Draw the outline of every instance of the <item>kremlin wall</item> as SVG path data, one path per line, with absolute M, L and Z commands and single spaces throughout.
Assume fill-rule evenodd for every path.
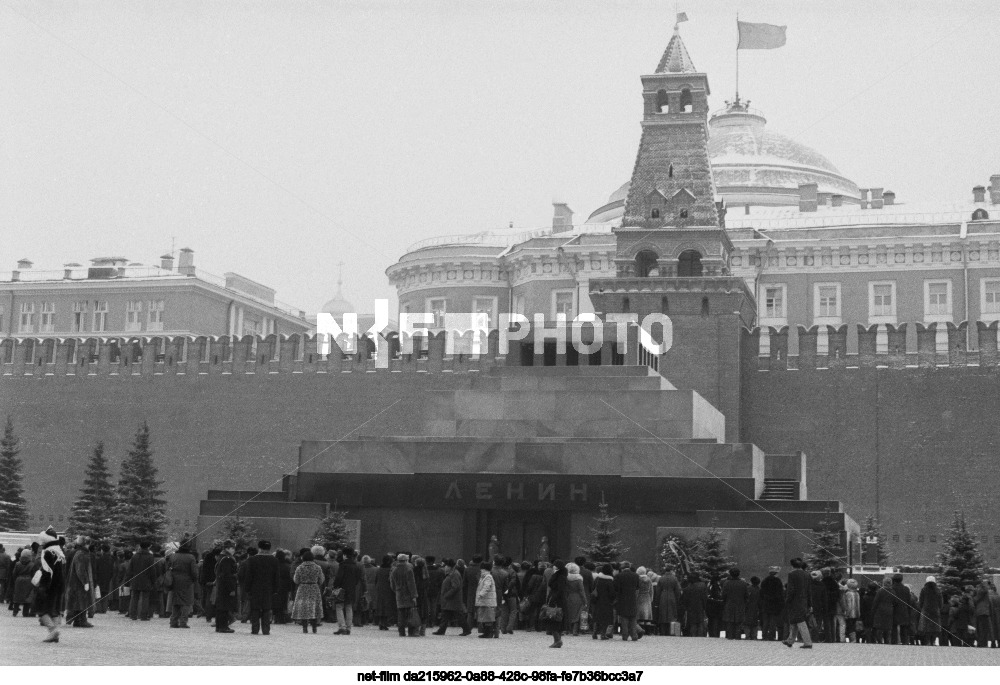
M 171 532 L 194 530 L 200 503 L 210 489 L 280 491 L 283 474 L 296 472 L 302 440 L 327 441 L 359 436 L 406 435 L 414 430 L 420 408 L 435 391 L 452 391 L 499 364 L 519 365 L 523 357 L 515 341 L 506 359 L 496 357 L 496 339 L 481 360 L 444 356 L 444 340 L 432 338 L 426 358 L 391 358 L 388 369 L 377 369 L 373 360 L 316 355 L 314 340 L 282 339 L 277 356 L 271 350 L 276 338 L 252 340 L 249 336 L 229 347 L 208 339 L 189 341 L 187 362 L 111 363 L 107 345 L 100 346 L 99 361 L 81 366 L 66 364 L 68 342 L 58 343 L 53 364 L 24 363 L 24 343 L 15 349 L 0 378 L 0 411 L 16 416 L 33 524 L 68 516 L 93 441 L 104 440 L 113 464 L 127 452 L 137 424 L 149 421 L 157 465 L 168 494 Z M 995 451 L 1000 439 L 998 423 L 981 419 L 1000 411 L 1000 358 L 996 345 L 996 324 L 980 326 L 981 350 L 935 353 L 933 330 L 920 331 L 918 349 L 875 355 L 874 331 L 858 331 L 859 355 L 846 355 L 846 330 L 832 332 L 830 355 L 815 355 L 815 331 L 800 331 L 800 356 L 788 358 L 781 343 L 788 332 L 774 332 L 768 357 L 760 357 L 759 329 L 744 331 L 742 341 L 740 438 L 732 442 L 752 443 L 769 454 L 805 453 L 809 458 L 808 492 L 811 500 L 839 500 L 856 519 L 880 511 L 895 560 L 929 564 L 955 508 L 964 508 L 990 564 L 998 560 L 1000 516 L 989 504 L 1000 481 Z M 961 328 L 948 328 L 958 347 L 964 340 Z M 670 377 L 669 363 L 663 363 L 660 373 Z

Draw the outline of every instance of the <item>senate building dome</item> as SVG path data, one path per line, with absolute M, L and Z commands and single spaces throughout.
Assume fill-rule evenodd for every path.
M 799 185 L 816 182 L 818 194 L 842 195 L 845 204 L 859 204 L 859 187 L 843 175 L 826 157 L 809 147 L 766 126 L 767 122 L 761 111 L 749 107 L 749 102 L 735 101 L 710 117 L 708 150 L 718 198 L 731 207 L 740 205 L 765 206 L 798 206 Z M 607 203 L 588 216 L 588 222 L 601 223 L 618 220 L 623 214 L 629 183 L 625 183 L 612 194 Z

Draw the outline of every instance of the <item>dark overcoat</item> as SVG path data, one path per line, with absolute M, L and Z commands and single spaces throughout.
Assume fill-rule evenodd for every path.
M 794 569 L 789 574 L 786 589 L 786 600 L 785 604 L 789 623 L 795 624 L 805 622 L 811 606 L 811 579 L 808 573 L 802 569 Z
M 343 588 L 342 602 L 353 606 L 358 596 L 359 591 L 364 594 L 365 588 L 365 575 L 358 563 L 352 559 L 345 559 L 339 566 L 333 582 L 333 588 Z
M 276 557 L 270 554 L 258 553 L 247 560 L 245 570 L 245 579 L 244 592 L 251 610 L 260 611 L 271 610 L 274 594 L 277 590 L 279 582 L 279 563 Z
M 748 587 L 746 583 L 737 578 L 730 578 L 723 586 L 722 591 L 723 609 L 722 620 L 727 623 L 734 623 L 741 624 L 745 622 L 746 618 L 746 610 L 748 595 Z
M 614 616 L 615 591 L 613 577 L 599 573 L 594 576 L 594 587 L 593 591 L 594 599 L 591 605 L 592 617 L 594 623 L 604 626 L 608 626 L 613 622 Z
M 390 584 L 392 569 L 384 567 L 379 567 L 376 574 L 375 591 L 375 611 L 377 616 L 394 616 L 397 610 L 395 593 Z
M 639 576 L 631 568 L 620 571 L 616 577 L 615 575 L 614 583 L 616 598 L 616 606 L 619 616 L 626 618 L 634 618 L 637 614 L 637 599 L 640 581 Z
M 452 570 L 445 578 L 441 586 L 440 601 L 440 606 L 442 611 L 453 611 L 463 613 L 466 611 L 466 605 L 464 599 L 462 574 L 456 570 Z
M 171 592 L 173 606 L 189 607 L 193 606 L 195 594 L 194 590 L 199 573 L 197 563 L 191 553 L 177 551 L 167 559 L 166 563 L 171 575 Z
M 681 602 L 685 617 L 685 624 L 688 626 L 698 626 L 704 623 L 707 617 L 708 591 L 707 585 L 700 580 L 683 588 Z
M 658 604 L 655 619 L 658 624 L 667 624 L 679 621 L 679 607 L 681 595 L 680 585 L 674 573 L 668 572 L 663 574 L 657 582 L 657 588 Z
M 91 618 L 94 614 L 95 598 L 96 594 L 93 576 L 91 555 L 87 549 L 81 548 L 74 556 L 69 568 L 67 584 L 66 611 L 71 614 L 86 611 Z
M 237 593 L 238 584 L 237 575 L 238 569 L 236 560 L 227 554 L 219 557 L 215 570 L 216 596 L 215 606 L 217 611 L 238 612 L 239 604 Z
M 417 602 L 418 596 L 413 566 L 407 562 L 399 562 L 391 572 L 390 577 L 390 584 L 395 594 L 395 602 L 397 609 L 411 608 L 416 606 Z

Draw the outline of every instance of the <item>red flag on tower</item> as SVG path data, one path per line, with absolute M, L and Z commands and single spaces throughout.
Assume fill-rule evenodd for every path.
M 774 49 L 786 45 L 786 37 L 785 32 L 787 27 L 760 23 L 753 23 L 738 21 L 739 40 L 737 49 Z

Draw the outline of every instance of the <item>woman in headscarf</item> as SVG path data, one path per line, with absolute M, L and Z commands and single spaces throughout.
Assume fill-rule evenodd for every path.
M 643 566 L 636 568 L 636 572 L 639 577 L 639 584 L 636 609 L 637 609 L 636 622 L 645 627 L 652 622 L 652 614 L 653 584 L 648 574 L 648 570 Z
M 12 609 L 14 617 L 18 615 L 19 610 L 23 610 L 23 617 L 34 617 L 33 605 L 34 595 L 34 587 L 32 583 L 33 569 L 36 559 L 31 549 L 26 548 L 21 551 L 13 570 L 12 581 Z
M 550 609 L 558 609 L 561 616 L 549 618 L 543 621 L 543 626 L 553 638 L 552 648 L 561 648 L 563 643 L 561 638 L 563 626 L 563 618 L 566 614 L 567 574 L 566 565 L 560 558 L 554 561 L 554 571 L 548 581 L 544 611 L 546 606 Z
M 301 622 L 303 633 L 308 633 L 307 626 L 311 625 L 313 634 L 317 632 L 318 622 L 323 616 L 323 607 L 321 587 L 325 577 L 323 570 L 315 561 L 311 550 L 306 549 L 301 552 L 301 562 L 294 572 L 294 582 L 296 586 L 296 593 L 292 613 L 292 620 Z
M 575 563 L 570 563 L 566 565 L 567 574 L 566 593 L 566 609 L 565 624 L 567 632 L 575 636 L 579 635 L 581 614 L 588 607 L 588 598 L 585 591 L 584 580 L 579 566 Z
M 919 596 L 918 602 L 919 610 L 918 632 L 921 636 L 922 642 L 925 646 L 934 645 L 935 640 L 940 639 L 943 646 L 946 641 L 941 637 L 943 620 L 942 616 L 944 605 L 941 590 L 937 587 L 935 576 L 928 576 Z

